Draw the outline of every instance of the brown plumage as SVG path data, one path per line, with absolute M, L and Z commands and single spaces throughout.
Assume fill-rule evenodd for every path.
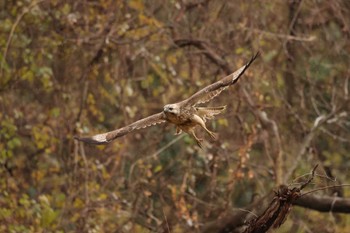
M 176 135 L 183 131 L 192 136 L 201 148 L 203 139 L 198 138 L 195 134 L 194 129 L 198 125 L 204 129 L 213 139 L 217 138 L 216 134 L 207 129 L 205 122 L 225 110 L 226 106 L 216 107 L 199 107 L 197 105 L 209 102 L 229 86 L 235 84 L 245 71 L 253 62 L 257 58 L 258 53 L 246 64 L 233 73 L 210 85 L 202 89 L 187 99 L 177 103 L 165 105 L 163 111 L 161 112 L 135 122 L 129 125 L 113 131 L 89 137 L 75 137 L 75 139 L 88 143 L 97 144 L 106 144 L 117 138 L 125 135 L 135 130 L 166 122 L 168 122 L 176 125 Z

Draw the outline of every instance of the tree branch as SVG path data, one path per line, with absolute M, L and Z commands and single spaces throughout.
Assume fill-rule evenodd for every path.
M 232 70 L 228 63 L 223 59 L 216 53 L 215 52 L 213 48 L 211 48 L 206 41 L 197 39 L 175 39 L 174 42 L 178 47 L 194 46 L 201 50 L 209 60 L 210 60 L 221 68 L 227 75 L 233 72 L 232 71 Z
M 325 196 L 309 195 L 305 195 L 300 198 L 294 202 L 293 203 L 294 205 L 303 207 L 322 212 L 344 213 L 350 213 L 350 199 L 348 198 L 333 197 Z

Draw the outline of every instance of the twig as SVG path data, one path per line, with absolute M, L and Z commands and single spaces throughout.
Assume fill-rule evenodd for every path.
M 256 33 L 260 33 L 260 34 L 272 37 L 275 37 L 287 40 L 287 41 L 290 40 L 305 42 L 313 42 L 316 38 L 316 36 L 300 37 L 286 34 L 274 33 L 257 29 L 252 29 L 247 27 L 243 27 L 244 30 L 249 30 Z
M 24 16 L 26 14 L 34 7 L 39 4 L 47 0 L 39 0 L 33 2 L 27 7 L 25 7 L 21 14 L 17 16 L 16 20 L 12 27 L 4 50 L 3 57 L 1 64 L 1 70 L 2 72 L 4 68 L 4 64 L 6 60 L 7 55 L 10 45 L 12 41 L 13 35 L 19 23 Z
M 316 164 L 312 171 L 310 178 L 303 184 L 301 185 L 299 189 L 301 190 L 305 188 L 313 179 L 315 175 L 315 170 L 317 169 L 318 165 L 319 164 Z
M 176 137 L 164 146 L 151 155 L 146 157 L 140 158 L 133 163 L 130 167 L 129 176 L 129 183 L 131 183 L 131 177 L 135 167 L 138 162 L 142 160 L 143 161 L 145 161 L 152 158 L 156 159 L 158 155 L 175 143 L 186 135 L 187 134 L 183 134 Z
M 349 96 L 348 86 L 350 75 L 348 75 L 345 80 L 344 85 L 344 99 L 347 100 L 348 100 Z
M 81 157 L 82 155 L 84 166 L 84 184 L 85 201 L 85 205 L 87 206 L 89 202 L 89 196 L 88 179 L 88 163 L 85 152 L 84 147 L 82 142 L 77 142 L 79 146 Z
M 287 179 L 290 177 L 297 167 L 302 156 L 306 153 L 307 149 L 310 145 L 318 129 L 326 122 L 333 117 L 337 110 L 334 110 L 334 111 L 323 117 L 323 116 L 320 118 L 316 118 L 314 124 L 310 130 L 310 131 L 306 136 L 300 146 L 299 151 L 296 155 L 293 160 L 294 162 L 289 166 L 289 170 L 285 173 L 285 179 Z
M 275 169 L 276 183 L 278 186 L 284 183 L 283 168 L 283 150 L 279 132 L 278 127 L 276 122 L 268 117 L 266 112 L 260 110 L 254 106 L 254 103 L 252 99 L 247 90 L 243 88 L 242 90 L 245 97 L 249 106 L 250 106 L 255 114 L 262 124 L 264 126 L 271 131 L 275 138 L 275 143 L 274 147 L 278 150 L 275 153 L 274 157 Z
M 164 212 L 164 210 L 162 207 L 162 211 L 163 215 L 166 225 L 168 232 L 169 233 L 171 233 L 167 219 L 167 218 Z
M 319 188 L 311 190 L 311 191 L 306 192 L 301 195 L 302 196 L 309 195 L 311 193 L 319 191 L 324 190 L 331 188 L 344 187 L 350 187 L 350 184 L 344 184 L 340 185 L 332 185 Z

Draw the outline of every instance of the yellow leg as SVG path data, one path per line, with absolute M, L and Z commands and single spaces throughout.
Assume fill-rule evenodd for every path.
M 200 148 L 204 148 L 202 146 L 203 139 L 198 138 L 195 134 L 194 129 L 192 129 L 187 132 L 196 140 L 197 144 Z
M 197 115 L 194 115 L 193 120 L 194 121 L 198 123 L 201 127 L 205 129 L 205 130 L 209 135 L 212 139 L 216 140 L 217 138 L 217 134 L 213 132 L 212 132 L 208 129 L 207 128 L 205 124 L 205 123 L 202 118 Z

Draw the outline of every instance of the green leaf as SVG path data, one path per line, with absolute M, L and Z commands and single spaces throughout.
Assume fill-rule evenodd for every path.
M 56 107 L 50 110 L 50 115 L 53 117 L 57 118 L 60 114 L 60 108 Z
M 161 166 L 163 165 L 159 165 L 154 168 L 154 172 L 156 173 L 162 170 L 163 167 Z

